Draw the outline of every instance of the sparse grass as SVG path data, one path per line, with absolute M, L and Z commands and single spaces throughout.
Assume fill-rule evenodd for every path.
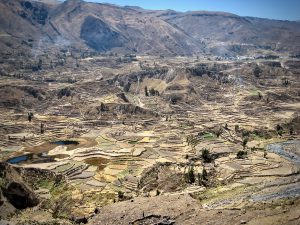
M 50 189 L 50 195 L 51 195 L 50 199 L 45 202 L 44 203 L 44 207 L 48 209 L 51 209 L 52 215 L 55 218 L 64 218 L 68 219 L 72 210 L 72 209 L 75 205 L 75 201 L 72 197 L 72 192 L 75 188 L 72 186 L 65 183 L 61 183 L 57 185 L 53 185 Z M 44 181 L 44 182 L 41 183 L 45 185 L 51 184 Z
M 54 182 L 47 179 L 43 179 L 39 181 L 38 180 L 38 185 L 40 188 L 51 189 L 53 187 L 54 183 Z
M 136 140 L 130 140 L 132 141 L 128 141 L 128 143 L 134 145 L 138 143 L 140 141 Z
M 202 138 L 205 140 L 212 140 L 216 138 L 216 135 L 212 133 L 204 133 L 206 134 L 202 135 Z
M 84 162 L 88 164 L 93 166 L 97 166 L 98 167 L 98 171 L 101 170 L 103 170 L 105 168 L 109 161 L 108 159 L 100 157 L 95 157 L 97 158 L 89 158 L 84 160 Z
M 229 188 L 231 187 L 225 189 L 224 186 L 219 186 L 215 188 L 207 189 L 203 192 L 196 195 L 196 197 L 201 203 L 202 204 L 212 203 L 218 201 L 234 197 L 240 193 L 242 193 L 247 187 L 246 185 L 242 185 L 242 186 L 233 187 Z
M 6 185 L 6 181 L 2 178 L 0 178 L 0 188 L 7 186 Z
M 252 96 L 257 96 L 259 92 L 259 90 L 257 89 L 251 89 L 250 91 L 249 89 L 249 94 Z
M 87 204 L 105 205 L 106 205 L 110 203 L 114 200 L 116 196 L 115 193 L 108 192 L 104 193 L 93 192 L 85 194 L 84 195 L 82 201 L 86 203 Z
M 263 141 L 267 139 L 267 138 L 260 136 L 256 134 L 252 133 L 250 136 L 251 139 L 254 140 L 259 141 Z
M 125 177 L 128 173 L 129 175 L 129 168 L 127 168 L 125 169 L 119 173 L 118 173 L 117 177 L 120 178 Z

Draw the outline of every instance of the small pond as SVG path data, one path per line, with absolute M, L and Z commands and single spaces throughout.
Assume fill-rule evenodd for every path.
M 77 145 L 80 143 L 78 141 L 72 140 L 61 140 L 53 142 L 52 141 L 53 144 L 60 145 Z
M 13 164 L 18 164 L 26 162 L 27 163 L 38 163 L 47 162 L 51 162 L 55 161 L 53 157 L 46 156 L 48 155 L 44 153 L 40 153 L 36 154 L 35 153 L 31 153 L 29 154 L 22 155 L 14 157 L 13 157 L 7 160 L 8 163 Z
M 57 158 L 62 159 L 68 157 L 68 155 L 60 154 L 52 156 L 48 156 L 47 152 L 52 149 L 57 145 L 64 146 L 68 146 L 68 150 L 69 148 L 72 149 L 77 147 L 74 147 L 80 144 L 80 142 L 79 141 L 71 140 L 57 140 L 59 141 L 49 142 L 44 144 L 40 146 L 35 147 L 35 153 L 31 153 L 17 156 L 11 158 L 6 161 L 7 162 L 11 164 L 20 164 L 24 163 L 28 164 L 41 163 L 56 162 L 55 158 Z M 33 150 L 32 148 L 29 150 Z
M 6 161 L 9 163 L 12 164 L 17 164 L 23 161 L 26 161 L 28 159 L 28 155 L 22 155 L 20 156 L 14 157 Z
M 29 164 L 41 163 L 54 162 L 56 161 L 55 158 L 60 158 L 60 159 L 68 157 L 68 155 L 64 155 L 60 154 L 61 155 L 48 156 L 47 153 L 29 153 L 31 154 L 27 154 L 14 157 L 11 158 L 6 161 L 7 162 L 11 164 L 20 164 L 24 163 Z

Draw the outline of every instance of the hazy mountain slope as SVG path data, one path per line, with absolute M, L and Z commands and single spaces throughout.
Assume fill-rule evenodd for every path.
M 0 33 L 0 45 L 3 52 L 21 48 L 37 50 L 41 51 L 45 49 L 49 51 L 51 47 L 81 49 L 89 49 L 93 51 L 161 55 L 187 55 L 209 53 L 217 55 L 224 55 L 247 54 L 258 49 L 289 51 L 296 52 L 300 51 L 300 22 L 294 22 L 242 17 L 233 14 L 216 12 L 189 12 L 183 13 L 170 10 L 147 10 L 136 7 L 121 7 L 109 4 L 89 3 L 78 0 L 70 0 L 60 3 L 56 1 L 46 1 L 0 0 Z M 7 37 L 11 37 L 8 44 Z
M 267 49 L 280 50 L 300 50 L 300 23 L 296 22 L 272 20 L 246 17 L 241 17 L 233 14 L 208 12 L 196 12 L 178 13 L 170 11 L 166 11 L 157 15 L 159 17 L 170 23 L 175 25 L 199 41 L 203 41 L 208 44 L 212 48 L 219 45 L 224 46 L 229 45 L 254 45 L 255 47 L 259 47 Z
M 26 37 L 27 36 L 29 38 L 34 36 L 35 34 L 40 32 L 40 28 L 34 23 L 36 21 L 26 19 L 30 11 L 30 10 L 23 9 L 19 1 L 0 1 L 0 31 L 2 35 L 6 34 L 13 37 L 18 38 Z
M 88 3 L 77 1 L 67 1 L 56 8 L 53 12 L 51 21 L 61 33 L 65 37 L 74 41 L 83 41 L 89 46 L 99 51 L 110 50 L 116 48 L 120 51 L 126 51 L 142 53 L 159 54 L 190 54 L 197 53 L 202 51 L 203 46 L 192 38 L 168 23 L 156 17 L 144 15 L 134 10 L 111 5 Z M 107 41 L 110 41 L 109 47 Z

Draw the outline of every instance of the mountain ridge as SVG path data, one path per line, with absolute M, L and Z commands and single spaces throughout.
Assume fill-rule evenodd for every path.
M 300 22 L 275 20 L 251 17 L 243 17 L 230 13 L 220 12 L 198 11 L 179 12 L 172 10 L 148 10 L 133 6 L 120 6 L 102 3 L 92 3 L 79 0 L 69 0 L 62 2 L 55 0 L 26 0 L 3 0 L 0 4 L 0 11 L 3 15 L 0 27 L 0 33 L 17 37 L 15 41 L 6 46 L 4 38 L 0 38 L 0 44 L 9 52 L 17 46 L 29 49 L 21 44 L 30 39 L 34 40 L 31 48 L 35 48 L 37 43 L 44 42 L 38 47 L 47 49 L 57 42 L 55 40 L 64 40 L 74 49 L 84 49 L 89 51 L 108 52 L 127 54 L 172 55 L 191 55 L 208 54 L 224 56 L 230 56 L 252 54 L 266 51 L 295 52 L 300 52 Z

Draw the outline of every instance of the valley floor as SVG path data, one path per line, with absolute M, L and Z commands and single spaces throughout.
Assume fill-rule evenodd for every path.
M 105 58 L 106 66 L 101 62 L 102 58 L 80 60 L 80 68 L 63 67 L 31 74 L 24 71 L 26 79 L 10 76 L 0 78 L 0 92 L 4 98 L 0 99 L 0 156 L 7 170 L 0 174 L 1 198 L 0 210 L 6 208 L 0 217 L 14 224 L 51 224 L 59 223 L 63 224 L 85 222 L 89 224 L 252 224 L 299 224 L 300 173 L 300 97 L 299 62 L 286 60 L 280 63 L 268 60 L 236 61 L 217 61 L 192 58 L 154 58 L 137 56 L 137 61 L 119 63 L 115 57 Z M 16 211 L 18 198 L 23 195 L 25 189 L 38 199 L 40 203 Z M 16 188 L 16 193 L 11 194 L 7 188 L 12 182 L 23 183 L 27 188 Z M 261 70 L 257 76 L 254 71 L 257 67 Z M 61 76 L 55 75 L 56 71 L 60 71 Z M 69 78 L 77 81 L 67 82 Z

